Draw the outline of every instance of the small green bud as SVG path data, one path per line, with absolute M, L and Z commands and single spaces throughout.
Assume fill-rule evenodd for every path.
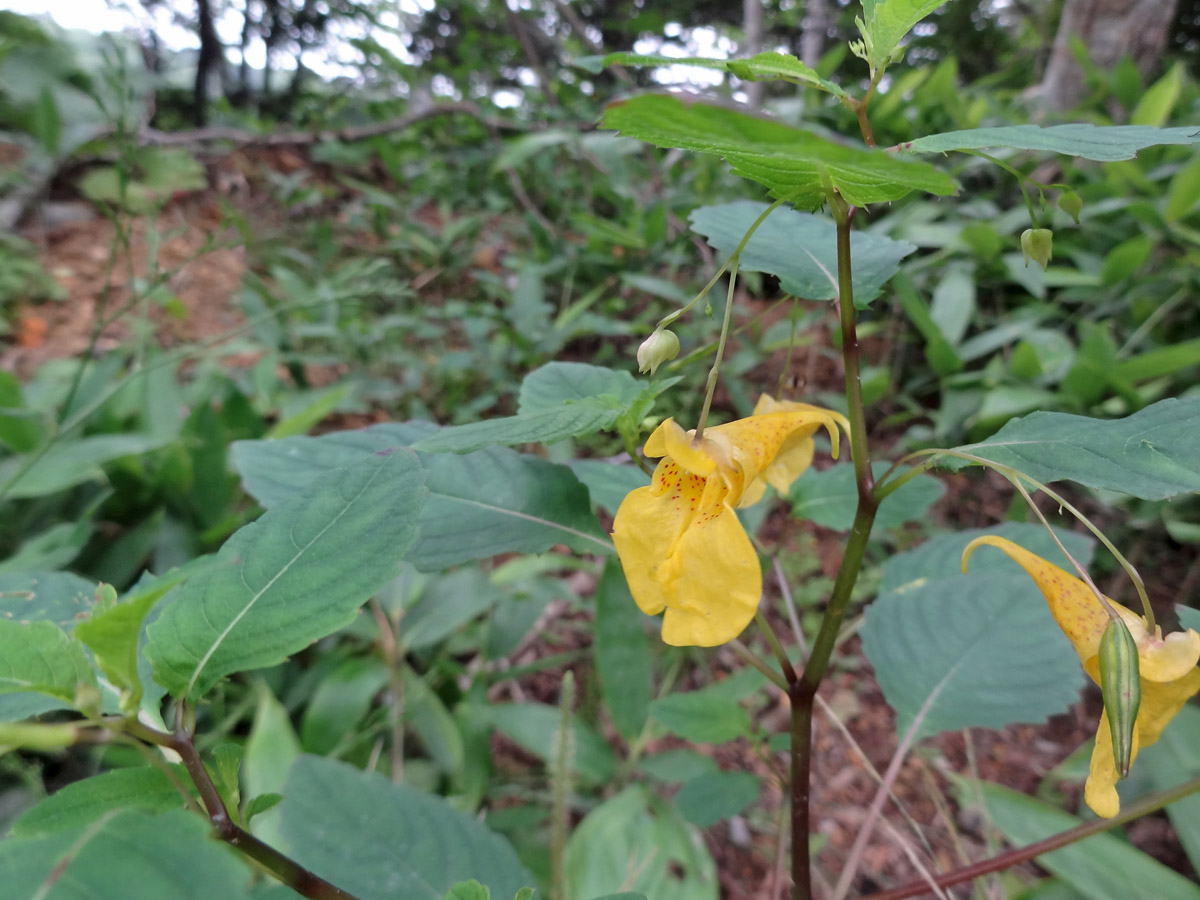
M 1024 256 L 1026 268 L 1031 260 L 1036 261 L 1045 271 L 1052 256 L 1052 250 L 1053 232 L 1049 229 L 1040 228 L 1036 229 L 1027 229 L 1022 233 L 1020 241 Z
M 102 707 L 102 697 L 99 689 L 95 684 L 87 682 L 80 682 L 77 686 L 73 705 L 88 718 L 97 718 L 101 715 Z
M 656 329 L 640 346 L 637 352 L 637 361 L 639 365 L 639 372 L 644 373 L 648 372 L 653 375 L 661 364 L 673 359 L 678 355 L 680 348 L 678 337 L 668 329 Z
M 1082 209 L 1083 202 L 1080 196 L 1072 190 L 1067 190 L 1062 193 L 1058 199 L 1057 204 L 1062 210 L 1070 215 L 1078 225 L 1079 222 L 1079 215 Z
M 1099 644 L 1099 670 L 1104 708 L 1108 718 L 1115 762 L 1121 777 L 1127 777 L 1131 762 L 1134 730 L 1141 699 L 1141 684 L 1137 646 L 1125 623 L 1118 617 L 1112 617 L 1104 631 Z

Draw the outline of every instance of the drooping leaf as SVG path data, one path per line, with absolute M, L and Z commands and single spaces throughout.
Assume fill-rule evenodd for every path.
M 765 272 L 779 276 L 781 289 L 802 299 L 831 300 L 838 297 L 838 272 L 835 223 L 830 219 L 781 207 L 773 211 L 754 233 L 742 251 L 738 264 L 741 270 Z M 851 236 L 851 248 L 855 263 L 852 280 L 856 308 L 865 308 L 880 292 L 884 283 L 898 271 L 901 259 L 918 249 L 913 244 L 855 230 Z M 766 208 L 766 204 L 753 201 L 737 202 L 695 209 L 689 218 L 693 230 L 705 237 L 725 257 L 733 253 L 750 227 Z
M 1048 152 L 1101 161 L 1132 160 L 1140 150 L 1157 145 L 1200 145 L 1200 126 L 1161 128 L 1137 125 L 1099 126 L 1081 123 L 1052 126 L 1024 125 L 988 127 L 931 135 L 903 144 L 903 148 L 914 153 L 931 153 L 961 150 L 1006 148 Z
M 163 772 L 153 767 L 134 767 L 113 770 L 68 784 L 24 812 L 12 825 L 11 835 L 15 837 L 29 837 L 86 826 L 110 811 L 128 808 L 137 808 L 152 812 L 162 812 L 183 807 L 183 799 L 177 788 Z M 186 783 L 186 775 L 180 766 L 180 783 Z
M 1199 900 L 1200 886 L 1162 864 L 1118 837 L 1101 833 L 1036 858 L 1037 863 L 1071 885 L 1083 896 L 1097 900 Z M 1081 820 L 1043 802 L 991 782 L 981 782 L 976 786 L 982 794 L 988 816 L 1015 847 L 1024 846 L 1079 825 Z M 967 796 L 974 795 L 975 784 L 965 790 Z
M 274 664 L 351 621 L 360 605 L 396 575 L 406 552 L 417 538 L 416 522 L 425 498 L 425 472 L 411 451 L 400 450 L 373 455 L 332 473 L 233 535 L 217 556 L 222 565 L 205 571 L 182 586 L 149 630 L 147 653 L 154 665 L 156 679 L 177 697 L 199 698 L 222 677 L 233 672 Z
M 391 900 L 398 897 L 414 900 L 440 900 L 450 888 L 466 879 L 475 879 L 490 890 L 493 897 L 511 898 L 523 887 L 535 884 L 533 876 L 523 868 L 508 843 L 468 813 L 456 809 L 441 798 L 329 759 L 302 755 L 291 768 L 281 806 L 284 836 L 296 861 L 363 900 Z
M 503 448 L 494 447 L 468 454 L 417 454 L 428 474 L 429 495 L 419 517 L 420 538 L 407 557 L 421 570 L 430 571 L 504 552 L 541 552 L 561 542 L 581 552 L 608 553 L 613 548 L 589 508 L 585 489 L 567 468 Z M 240 441 L 233 444 L 230 456 L 248 491 L 269 509 L 304 489 L 320 475 L 389 448 L 408 447 L 434 432 L 435 427 L 424 423 L 396 423 L 317 437 L 298 437 L 277 441 Z
M 0 694 L 29 692 L 48 696 L 57 701 L 59 706 L 71 708 L 79 684 L 97 685 L 95 675 L 80 644 L 51 622 L 41 621 L 25 623 L 0 618 Z
M 603 125 L 657 146 L 679 148 L 718 155 L 728 160 L 734 172 L 768 187 L 773 194 L 803 209 L 814 209 L 824 201 L 826 176 L 847 202 L 855 206 L 897 200 L 916 189 L 939 195 L 952 194 L 956 186 L 949 176 L 928 165 L 913 166 L 914 161 L 857 145 L 835 143 L 811 132 L 722 107 L 661 95 L 645 95 L 610 104 L 604 113 Z
M 175 811 L 152 815 L 134 809 L 109 814 L 88 826 L 25 838 L 10 838 L 0 842 L 0 870 L 4 875 L 5 897 L 50 900 L 210 900 L 247 900 L 251 871 L 232 850 L 212 840 L 208 823 L 191 812 Z
M 988 440 L 959 447 L 960 451 L 1017 469 L 1043 483 L 1068 480 L 1090 487 L 1114 491 L 1153 501 L 1200 490 L 1200 395 L 1183 398 L 1162 400 L 1123 419 L 1105 420 L 1061 413 L 1037 412 L 1009 422 Z M 970 465 L 969 461 L 948 457 L 939 463 L 955 469 Z
M 1001 728 L 1013 723 L 1036 723 L 1065 710 L 1077 700 L 1085 678 L 1070 643 L 1056 625 L 1039 590 L 1026 575 L 981 573 L 935 578 L 883 593 L 868 609 L 860 632 L 864 649 L 889 704 L 896 710 L 898 732 L 903 736 L 918 718 L 917 737 L 970 727 Z
M 851 43 L 851 50 L 868 62 L 872 73 L 887 65 L 899 43 L 916 24 L 948 0 L 863 0 L 863 18 L 856 19 L 863 41 Z
M 570 896 L 593 897 L 610 892 L 632 889 L 656 900 L 717 900 L 718 888 L 715 865 L 702 840 L 669 804 L 640 787 L 630 787 L 590 812 L 571 835 L 567 845 L 565 865 Z
M 618 561 L 609 558 L 595 592 L 596 614 L 594 632 L 595 665 L 605 703 L 618 733 L 630 742 L 641 733 L 649 714 L 651 669 L 650 646 L 643 624 L 644 617 L 634 602 Z

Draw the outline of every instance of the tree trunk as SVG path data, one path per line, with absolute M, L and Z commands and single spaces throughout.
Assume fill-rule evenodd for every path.
M 762 52 L 764 33 L 764 16 L 762 0 L 743 0 L 744 39 L 743 56 L 752 56 Z M 766 82 L 752 81 L 745 84 L 747 104 L 752 110 L 761 108 L 765 92 Z
M 811 68 L 815 68 L 823 53 L 830 21 L 828 0 L 807 0 L 802 28 L 800 57 L 802 62 Z
M 223 48 L 214 26 L 211 6 L 209 0 L 197 0 L 197 21 L 200 45 L 193 94 L 193 121 L 199 128 L 206 124 L 209 93 L 209 85 L 214 66 L 223 66 Z
M 1144 77 L 1149 76 L 1160 63 L 1174 17 L 1177 0 L 1067 0 L 1039 92 L 1048 107 L 1057 111 L 1070 110 L 1087 96 L 1083 72 L 1071 51 L 1072 39 L 1078 37 L 1087 48 L 1090 60 L 1101 70 L 1111 71 L 1124 56 L 1130 56 Z

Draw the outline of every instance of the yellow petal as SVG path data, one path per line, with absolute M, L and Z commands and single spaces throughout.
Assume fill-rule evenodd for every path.
M 1138 641 L 1140 671 L 1143 679 L 1155 682 L 1173 682 L 1183 677 L 1190 671 L 1195 670 L 1200 658 L 1200 634 L 1193 630 L 1171 633 L 1162 638 L 1146 633 L 1143 625 L 1144 638 Z M 1133 632 L 1136 641 L 1137 633 Z
M 1084 665 L 1098 653 L 1100 638 L 1108 621 L 1108 615 L 1089 587 L 1066 571 L 1010 541 L 993 535 L 986 535 L 973 540 L 964 550 L 962 561 L 964 572 L 970 555 L 980 546 L 989 545 L 1001 549 L 1030 575 L 1042 592 L 1058 625 L 1071 641 Z M 1110 600 L 1115 610 L 1122 611 L 1137 619 L 1134 614 Z
M 1089 773 L 1085 785 L 1085 802 L 1101 818 L 1110 818 L 1118 814 L 1120 804 L 1116 786 L 1119 776 L 1115 761 L 1107 713 L 1102 713 L 1096 736 L 1095 745 L 1091 759 Z M 1136 759 L 1140 746 L 1138 729 L 1135 725 L 1130 763 Z
M 717 426 L 705 433 L 724 439 L 731 446 L 735 463 L 748 486 L 764 474 L 790 439 L 801 440 L 808 438 L 820 427 L 824 426 L 829 432 L 836 457 L 837 439 L 836 414 L 816 408 L 754 416 Z
M 1193 668 L 1178 679 L 1169 683 L 1142 680 L 1142 696 L 1136 727 L 1142 746 L 1149 746 L 1157 741 L 1165 727 L 1189 699 L 1200 690 L 1200 670 Z
M 674 577 L 666 587 L 666 611 L 663 621 L 662 639 L 668 644 L 676 646 L 715 646 L 735 639 L 754 617 L 762 592 L 762 575 L 757 553 L 732 509 L 724 507 L 699 515 L 681 537 L 673 557 L 668 563 Z

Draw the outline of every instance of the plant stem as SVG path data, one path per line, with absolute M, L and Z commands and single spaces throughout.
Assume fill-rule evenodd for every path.
M 695 432 L 694 442 L 699 442 L 703 436 L 704 429 L 716 388 L 731 320 L 731 313 L 735 296 L 740 249 L 733 257 L 730 270 L 726 304 L 715 358 L 707 380 L 705 396 Z
M 1007 851 L 990 858 L 935 877 L 934 881 L 939 888 L 947 888 L 1018 864 L 1108 830 L 1160 809 L 1200 790 L 1200 776 L 1166 790 L 1151 794 L 1128 806 L 1125 811 L 1110 819 L 1100 819 L 1088 822 L 1024 847 Z M 867 895 L 867 900 L 904 900 L 930 891 L 929 881 L 921 880 L 888 890 Z
M 789 689 L 792 711 L 791 747 L 792 809 L 792 900 L 810 900 L 812 871 L 809 850 L 809 802 L 812 735 L 812 713 L 817 690 L 828 667 L 864 556 L 878 507 L 873 488 L 860 376 L 860 361 L 853 296 L 850 233 L 853 211 L 832 193 L 829 201 L 837 222 L 838 278 L 845 384 L 850 424 L 850 444 L 858 491 L 858 504 L 854 521 L 820 629 L 813 642 L 811 653 L 799 680 Z

